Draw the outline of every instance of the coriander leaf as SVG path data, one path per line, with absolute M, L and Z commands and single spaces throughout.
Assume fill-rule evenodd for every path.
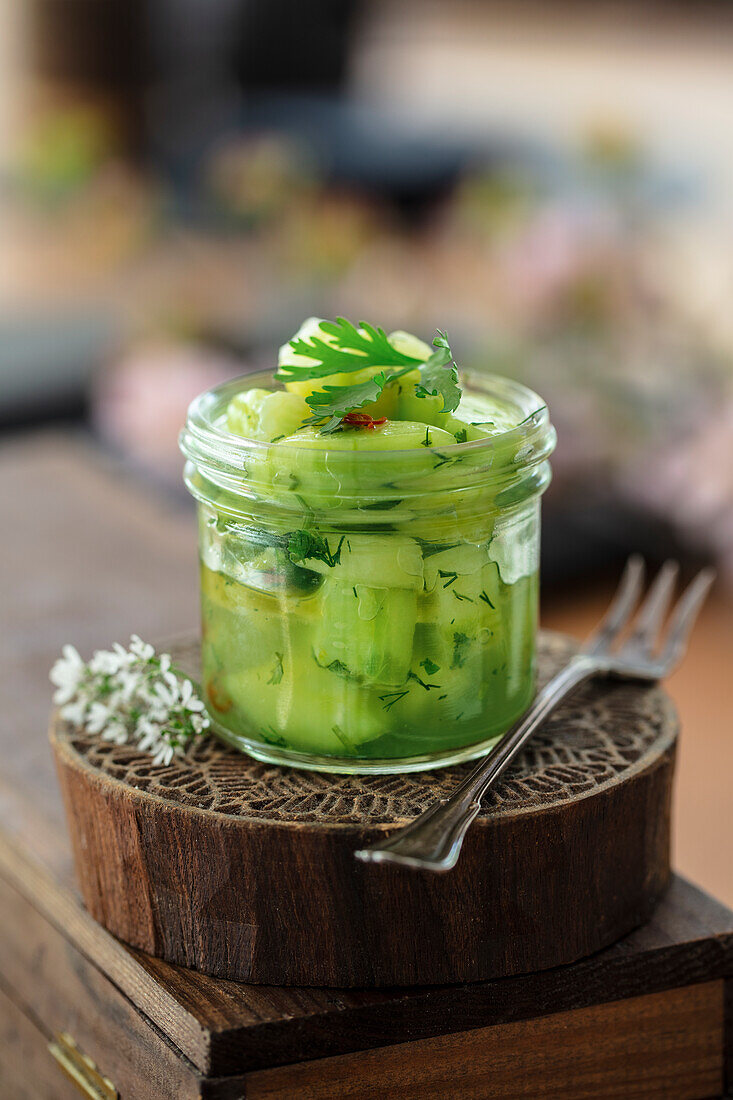
M 343 418 L 366 404 L 370 404 L 377 400 L 385 386 L 414 368 L 410 366 L 400 371 L 389 373 L 380 371 L 365 381 L 348 386 L 337 386 L 325 385 L 322 390 L 315 391 L 306 397 L 306 401 L 315 414 L 304 421 L 304 425 L 321 423 L 328 418 L 328 422 L 320 428 L 321 434 L 330 434 L 339 429 Z
M 382 328 L 376 328 L 365 322 L 360 322 L 358 327 L 346 319 L 340 317 L 335 321 L 322 321 L 319 329 L 330 338 L 329 342 L 315 335 L 305 339 L 301 337 L 290 340 L 290 346 L 295 354 L 311 360 L 310 364 L 284 365 L 276 374 L 276 378 L 283 381 L 296 379 L 303 380 L 325 377 L 332 374 L 361 370 L 367 367 L 416 366 L 421 360 L 398 350 L 393 346 Z
M 365 404 L 374 402 L 380 395 L 387 380 L 386 371 L 381 371 L 365 381 L 349 386 L 339 386 L 327 385 L 307 396 L 306 401 L 316 415 L 307 422 L 312 422 L 330 417 L 342 417 Z
M 290 558 L 296 564 L 311 558 L 319 559 L 332 568 L 340 563 L 341 551 L 344 540 L 342 535 L 335 553 L 331 551 L 328 540 L 312 532 L 305 530 L 298 530 L 290 534 L 287 547 Z
M 419 663 L 419 667 L 424 668 L 428 676 L 431 676 L 440 671 L 440 666 L 438 665 L 428 657 Z
M 457 408 L 461 398 L 461 391 L 458 381 L 458 374 L 446 336 L 439 331 L 433 342 L 437 349 L 419 368 L 420 382 L 416 386 L 415 393 L 417 397 L 443 396 L 443 411 L 452 412 Z
M 454 433 L 455 437 L 457 443 L 463 443 L 467 441 L 467 429 L 463 428 Z

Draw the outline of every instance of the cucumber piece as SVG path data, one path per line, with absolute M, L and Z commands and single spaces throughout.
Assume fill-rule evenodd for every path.
M 417 607 L 417 594 L 414 589 L 373 587 L 362 584 L 346 585 L 334 579 L 325 581 L 321 594 L 322 614 L 314 633 L 314 657 L 320 667 L 372 684 L 394 686 L 404 682 L 410 668 Z
M 498 589 L 498 573 L 494 564 L 488 560 L 486 547 L 460 546 L 429 557 L 426 562 L 427 585 L 435 578 L 435 586 L 428 593 L 429 615 L 441 640 L 440 655 L 444 664 L 451 668 L 463 667 L 466 662 L 480 655 L 487 643 L 495 636 L 500 639 L 504 633 L 501 618 L 501 596 Z
M 434 349 L 424 341 L 414 335 L 403 330 L 395 330 L 388 335 L 388 339 L 391 345 L 400 352 L 407 355 L 412 356 L 424 362 L 429 358 Z
M 312 412 L 302 397 L 294 393 L 261 389 L 252 389 L 236 395 L 229 403 L 226 414 L 226 424 L 229 431 L 249 439 L 273 442 L 290 436 L 297 431 Z
M 297 751 L 336 756 L 358 755 L 358 746 L 382 735 L 388 725 L 376 695 L 353 681 L 318 667 L 311 655 L 307 656 L 298 649 L 290 652 L 286 649 L 272 654 L 272 659 L 257 667 L 226 677 L 223 687 L 232 703 L 232 713 L 239 715 L 235 725 L 248 735 L 287 746 Z M 223 715 L 222 724 L 231 725 L 228 716 Z
M 423 560 L 421 548 L 415 540 L 401 534 L 391 533 L 385 536 L 377 534 L 349 534 L 337 543 L 333 538 L 332 551 L 338 544 L 341 548 L 334 555 L 338 560 L 332 565 L 317 558 L 306 558 L 304 564 L 314 571 L 330 578 L 344 586 L 362 585 L 386 589 L 398 588 L 419 591 L 423 589 Z
M 458 582 L 459 578 L 475 577 L 489 561 L 489 555 L 486 547 L 467 544 L 461 544 L 426 557 L 424 567 L 424 584 L 426 592 L 433 592 L 438 585 L 443 589 L 448 589 Z M 458 588 L 466 588 L 465 583 L 461 583 Z
M 423 422 L 392 420 L 372 430 L 360 428 L 346 428 L 324 436 L 316 426 L 309 426 L 294 436 L 282 441 L 283 446 L 294 445 L 301 449 L 337 452 L 361 452 L 414 450 L 445 447 L 456 444 L 450 433 L 438 427 L 433 427 Z M 396 467 L 399 460 L 395 459 Z
M 268 460 L 271 484 L 291 486 L 303 502 L 315 508 L 344 507 L 344 494 L 376 500 L 385 489 L 394 496 L 402 477 L 406 487 L 413 486 L 432 472 L 438 460 L 433 449 L 456 444 L 454 438 L 440 428 L 400 421 L 390 421 L 375 429 L 346 429 L 323 436 L 316 426 L 309 426 L 270 449 Z M 368 462 L 369 453 L 395 451 L 387 469 L 383 462 Z M 399 451 L 411 451 L 409 459 L 401 460 Z
M 254 599 L 246 588 L 202 566 L 201 573 L 202 647 L 202 664 L 205 684 L 213 676 L 219 676 L 223 670 L 231 670 L 233 663 L 238 670 L 261 663 L 263 653 L 281 648 L 284 621 L 277 603 L 272 599 L 265 601 Z
M 443 412 L 443 398 L 439 395 L 434 396 L 418 397 L 416 393 L 416 386 L 419 382 L 419 374 L 410 372 L 398 381 L 399 391 L 396 409 L 396 417 L 401 420 L 439 426 Z

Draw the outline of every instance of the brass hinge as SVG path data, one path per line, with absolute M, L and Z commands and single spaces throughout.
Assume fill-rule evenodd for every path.
M 77 1087 L 82 1094 L 92 1100 L 119 1100 L 118 1092 L 112 1082 L 101 1074 L 93 1061 L 80 1050 L 71 1035 L 66 1032 L 56 1035 L 48 1045 L 48 1049 L 64 1073 Z

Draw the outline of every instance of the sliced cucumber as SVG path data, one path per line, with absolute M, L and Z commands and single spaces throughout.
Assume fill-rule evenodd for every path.
M 326 580 L 321 595 L 322 616 L 314 633 L 314 657 L 319 666 L 341 674 L 349 675 L 366 683 L 390 686 L 402 684 L 409 672 L 417 607 L 417 595 L 414 589 L 374 587 L 361 584 L 345 585 L 335 580 Z
M 348 428 L 326 435 L 322 434 L 316 426 L 305 428 L 295 436 L 282 440 L 283 446 L 295 445 L 299 448 L 319 451 L 350 452 L 398 451 L 403 450 L 412 451 L 454 445 L 455 441 L 450 433 L 438 427 L 433 427 L 425 423 L 400 420 L 392 420 L 374 429 Z M 398 471 L 399 460 L 395 459 L 395 465 Z
M 224 689 L 236 709 L 244 718 L 244 733 L 309 753 L 342 756 L 356 755 L 360 744 L 380 736 L 386 729 L 385 717 L 376 695 L 348 678 L 318 667 L 311 656 L 286 651 L 272 654 L 272 659 L 256 668 L 226 677 Z
M 433 592 L 437 586 L 443 589 L 447 589 L 467 577 L 476 576 L 489 561 L 487 546 L 461 544 L 430 555 L 425 559 L 424 570 L 424 583 L 426 592 Z M 459 588 L 465 588 L 466 584 L 459 584 Z
M 226 414 L 227 429 L 234 434 L 250 439 L 272 442 L 291 436 L 313 412 L 302 398 L 294 393 L 253 389 L 236 395 L 229 403 Z
M 439 428 L 401 421 L 390 421 L 375 429 L 347 429 L 324 435 L 314 426 L 308 427 L 270 449 L 268 459 L 271 483 L 279 485 L 291 485 L 295 494 L 313 508 L 344 507 L 344 494 L 378 501 L 380 492 L 396 493 L 402 481 L 407 489 L 431 474 L 438 460 L 433 449 L 452 445 L 456 442 L 451 435 Z M 395 451 L 387 469 L 384 462 L 368 462 L 369 453 Z M 399 451 L 411 452 L 409 458 L 401 459 Z
M 332 565 L 317 558 L 306 558 L 304 564 L 310 569 L 332 579 L 343 586 L 364 585 L 376 588 L 399 588 L 420 591 L 423 587 L 423 560 L 421 548 L 415 540 L 401 534 L 391 533 L 386 536 L 375 534 L 349 534 L 337 543 L 334 538 L 331 548 L 338 560 Z

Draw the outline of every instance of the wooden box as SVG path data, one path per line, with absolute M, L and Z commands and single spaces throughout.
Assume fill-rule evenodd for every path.
M 124 947 L 86 914 L 69 883 L 61 835 L 50 835 L 45 860 L 37 860 L 46 839 L 37 832 L 28 842 L 0 838 L 0 1095 L 9 1100 L 68 1100 L 80 1096 L 145 1100 L 236 1100 L 336 1100 L 340 1098 L 542 1098 L 656 1097 L 689 1100 L 726 1095 L 733 1081 L 730 1055 L 733 958 L 733 914 L 683 880 L 675 879 L 650 923 L 610 948 L 576 965 L 498 981 L 406 990 L 348 991 L 247 986 L 178 968 Z

